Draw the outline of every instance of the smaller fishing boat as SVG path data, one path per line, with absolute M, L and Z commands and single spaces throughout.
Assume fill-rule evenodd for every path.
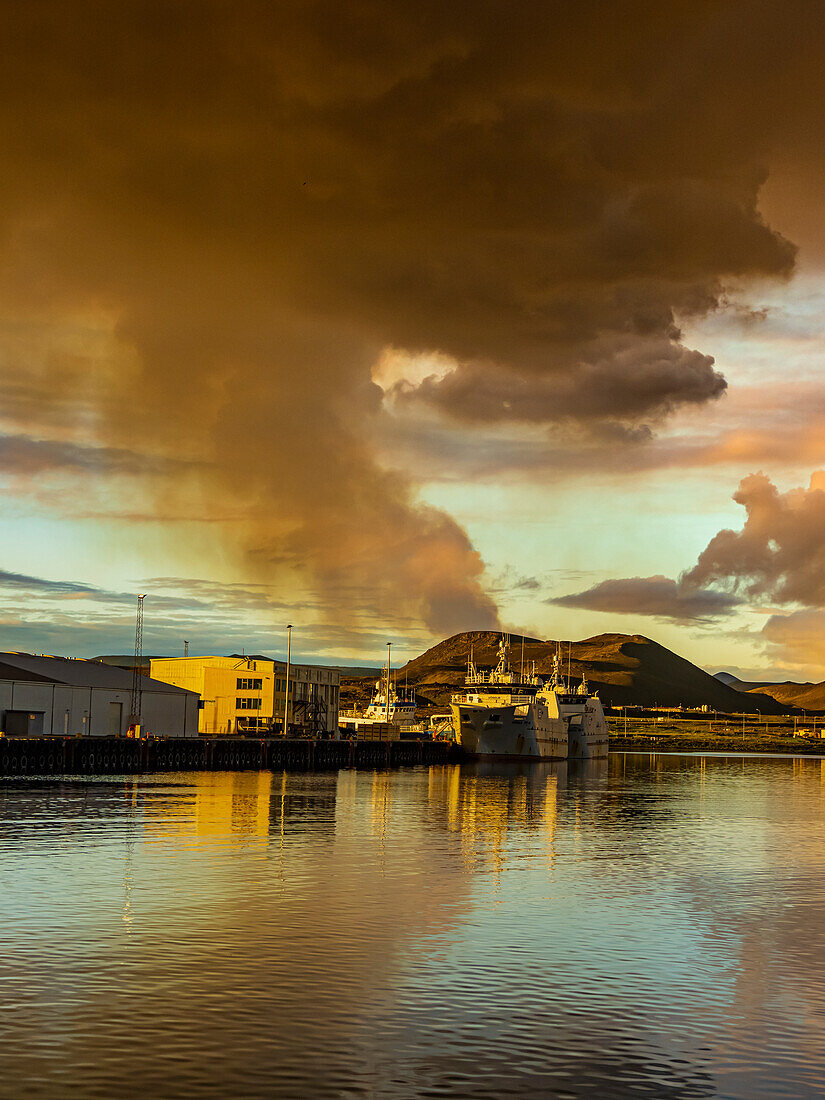
M 406 730 L 417 728 L 415 722 L 416 701 L 414 689 L 399 688 L 394 682 L 388 656 L 381 678 L 376 680 L 373 698 L 363 714 L 353 713 L 339 715 L 339 727 L 343 735 L 372 739 L 377 738 L 395 740 Z

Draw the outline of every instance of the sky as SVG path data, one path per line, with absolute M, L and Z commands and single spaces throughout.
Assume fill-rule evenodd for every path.
M 809 1 L 472 3 L 320 2 L 10 2 L 2 6 L 0 264 L 0 648 L 85 656 L 132 650 L 136 593 L 145 591 L 145 649 L 154 653 L 283 651 L 288 621 L 299 659 L 358 663 L 379 659 L 390 639 L 400 660 L 461 629 L 503 629 L 544 638 L 582 638 L 605 632 L 644 633 L 701 665 L 759 679 L 825 679 L 825 319 L 825 217 L 822 213 L 825 8 Z

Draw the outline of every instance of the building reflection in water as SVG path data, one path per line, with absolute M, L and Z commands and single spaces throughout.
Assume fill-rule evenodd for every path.
M 148 785 L 139 778 L 128 781 L 126 795 L 139 809 L 144 828 L 148 837 L 157 840 L 173 840 L 235 837 L 268 841 L 271 830 L 271 806 L 276 779 L 270 771 L 251 771 L 247 772 L 199 772 L 171 778 L 169 784 Z
M 361 818 L 382 853 L 393 828 L 402 827 L 406 844 L 416 846 L 423 842 L 421 807 L 400 795 L 403 790 L 403 773 L 380 770 L 359 772 L 346 769 L 336 773 L 208 772 L 170 777 L 168 783 L 129 780 L 123 791 L 149 841 L 230 840 L 276 844 L 283 851 L 288 839 L 304 833 L 319 836 L 348 833 Z M 584 763 L 438 765 L 428 770 L 426 818 L 456 835 L 462 864 L 468 872 L 488 868 L 500 875 L 508 865 L 508 838 L 539 837 L 552 869 L 561 793 L 565 793 L 565 809 L 577 829 L 582 799 L 607 776 L 607 763 L 601 761 Z

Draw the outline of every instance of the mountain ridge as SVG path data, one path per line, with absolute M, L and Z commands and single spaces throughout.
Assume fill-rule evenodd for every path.
M 764 681 L 743 681 L 729 673 L 723 671 L 715 674 L 715 678 L 743 694 L 761 694 L 770 696 L 785 707 L 789 706 L 807 710 L 825 710 L 825 682 L 797 682 L 789 680 L 780 682 Z
M 598 691 L 604 703 L 613 706 L 706 706 L 719 711 L 774 714 L 785 713 L 788 707 L 769 695 L 754 691 L 740 692 L 655 641 L 640 634 L 605 633 L 574 642 L 510 635 L 510 664 L 517 670 L 523 659 L 525 671 L 529 671 L 534 661 L 538 673 L 549 674 L 556 651 L 560 647 L 563 666 L 575 682 L 586 676 L 591 689 Z M 496 664 L 500 632 L 468 630 L 444 639 L 399 669 L 395 674 L 415 687 L 421 697 L 438 706 L 447 705 L 451 694 L 463 685 L 467 662 L 471 650 L 477 667 L 490 668 Z

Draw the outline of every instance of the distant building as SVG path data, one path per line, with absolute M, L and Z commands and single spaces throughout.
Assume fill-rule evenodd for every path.
M 50 735 L 119 736 L 127 732 L 131 699 L 132 674 L 122 669 L 87 660 L 0 651 L 0 730 L 7 736 L 46 736 Z M 166 683 L 141 677 L 142 733 L 179 737 L 197 735 L 199 698 L 196 693 Z
M 229 656 L 195 656 L 151 659 L 152 678 L 198 693 L 201 697 L 199 732 L 211 736 L 244 733 L 282 733 L 285 706 L 286 664 L 260 655 L 248 656 L 234 654 Z M 290 699 L 289 718 L 290 733 L 337 736 L 340 686 L 339 670 L 321 666 L 290 665 L 289 674 Z
M 91 660 L 133 672 L 137 659 L 133 654 L 112 654 L 110 655 L 98 655 Z M 150 664 L 152 656 L 144 654 L 137 663 L 141 674 L 147 677 L 150 675 Z

